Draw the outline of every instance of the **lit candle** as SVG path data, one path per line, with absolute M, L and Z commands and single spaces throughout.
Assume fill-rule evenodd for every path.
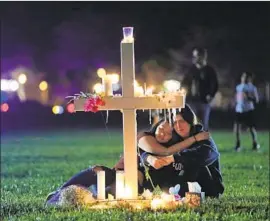
M 132 196 L 132 192 L 130 187 L 129 186 L 125 186 L 124 190 L 124 194 L 123 198 L 126 199 L 131 199 Z
M 123 192 L 125 191 L 124 186 L 125 182 L 124 181 L 124 171 L 116 171 L 116 199 L 121 199 L 123 196 Z
M 108 75 L 107 74 L 103 80 L 102 78 L 104 88 L 105 96 L 113 96 L 112 82 L 110 76 Z
M 97 174 L 97 182 L 98 190 L 97 188 L 98 193 L 97 194 L 97 198 L 100 200 L 104 200 L 105 198 L 105 171 L 98 171 Z
M 144 83 L 144 95 L 148 94 L 147 93 L 146 83 Z
M 164 201 L 169 202 L 175 201 L 175 196 L 170 194 L 163 193 L 162 192 L 161 197 Z
M 151 203 L 151 208 L 154 209 L 159 209 L 163 207 L 164 205 L 164 201 L 162 199 L 156 198 L 152 200 Z
M 143 87 L 139 86 L 138 86 L 136 87 L 135 88 L 135 96 L 138 97 L 145 95 L 144 94 L 144 92 Z

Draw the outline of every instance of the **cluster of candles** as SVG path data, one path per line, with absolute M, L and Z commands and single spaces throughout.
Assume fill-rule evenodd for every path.
M 109 74 L 107 74 L 105 69 L 101 68 L 97 70 L 97 74 L 102 80 L 102 84 L 99 83 L 94 86 L 94 91 L 99 94 L 100 93 L 104 93 L 105 96 L 114 96 L 113 93 L 113 84 L 117 84 L 119 81 L 119 75 L 115 73 Z M 171 98 L 174 94 L 178 94 L 180 93 L 184 94 L 187 93 L 183 90 L 184 89 L 180 90 L 180 82 L 174 80 L 164 81 L 164 86 L 167 92 L 162 92 L 157 95 L 157 96 L 162 97 L 160 98 L 165 97 L 165 99 L 163 102 L 168 102 L 166 99 L 171 99 Z M 135 79 L 134 84 L 134 96 L 136 97 L 140 97 L 153 96 L 153 94 L 154 86 L 149 86 L 148 88 L 144 82 L 144 87 L 138 84 L 138 83 Z M 174 108 L 172 109 L 164 109 L 164 111 L 160 110 L 156 110 L 157 114 L 157 116 L 160 112 L 164 112 L 164 117 L 166 120 L 167 112 L 170 117 L 172 113 L 174 116 L 176 113 L 176 109 Z M 152 124 L 152 116 L 151 109 L 149 109 L 149 124 Z M 108 118 L 109 112 L 107 111 L 106 123 L 107 121 L 108 123 Z M 115 93 L 115 97 L 121 96 L 122 95 L 116 94 Z M 169 123 L 171 123 L 171 119 L 169 116 Z
M 119 200 L 122 199 L 130 199 L 131 195 L 131 189 L 126 185 L 125 184 L 125 180 L 124 171 L 116 171 L 116 191 L 115 198 Z M 97 199 L 100 200 L 105 200 L 106 196 L 105 189 L 106 189 L 105 182 L 105 171 L 98 171 L 97 174 Z M 112 195 L 109 194 L 108 198 L 109 200 L 113 200 L 114 199 Z
M 152 209 L 156 209 L 165 208 L 178 205 L 178 204 L 182 202 L 176 202 L 174 195 L 163 193 L 159 196 L 157 197 L 153 197 L 153 193 L 148 190 L 146 190 L 142 195 L 145 200 L 150 200 L 150 205 Z M 116 199 L 117 200 L 129 200 L 131 195 L 131 191 L 129 187 L 125 185 L 125 180 L 124 171 L 116 171 L 116 190 L 115 199 L 114 198 L 113 196 L 109 194 L 107 200 L 111 201 Z M 98 186 L 97 199 L 103 201 L 101 200 L 106 200 L 105 183 L 105 171 L 98 171 L 97 174 L 97 184 Z M 144 207 L 140 206 L 141 210 Z
M 104 92 L 105 96 L 113 96 L 113 84 L 117 84 L 119 81 L 119 75 L 117 73 L 107 74 L 105 69 L 101 68 L 99 70 L 98 68 L 97 74 L 102 80 L 102 85 L 100 84 L 95 85 L 94 90 L 99 93 Z

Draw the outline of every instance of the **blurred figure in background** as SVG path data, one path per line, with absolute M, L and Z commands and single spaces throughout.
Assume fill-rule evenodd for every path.
M 203 125 L 206 132 L 209 128 L 209 119 L 211 108 L 210 103 L 215 96 L 218 90 L 218 83 L 216 71 L 211 66 L 207 64 L 207 50 L 203 48 L 194 48 L 192 55 L 192 61 L 193 65 L 185 76 L 182 83 L 183 87 L 187 90 L 187 101 L 202 122 Z
M 240 151 L 241 147 L 240 135 L 241 131 L 241 125 L 244 124 L 249 128 L 252 137 L 253 145 L 253 150 L 257 150 L 261 147 L 260 146 L 257 141 L 257 135 L 255 127 L 255 115 L 254 117 L 255 104 L 259 102 L 259 99 L 257 90 L 256 86 L 253 85 L 253 76 L 251 73 L 245 72 L 241 75 L 241 82 L 236 87 L 236 97 L 235 95 L 236 103 L 235 109 L 236 115 L 234 129 L 236 137 L 236 144 L 235 149 L 236 151 Z

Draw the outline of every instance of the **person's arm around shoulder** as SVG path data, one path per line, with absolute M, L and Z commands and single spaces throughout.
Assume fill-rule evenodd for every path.
M 166 156 L 171 155 L 175 153 L 179 152 L 189 147 L 194 143 L 197 141 L 199 141 L 209 139 L 210 134 L 207 132 L 200 132 L 194 136 L 190 137 L 183 141 L 179 142 L 178 143 L 167 148 L 158 143 L 155 137 L 151 136 L 144 136 L 139 139 L 138 144 L 139 148 L 149 153 L 156 154 L 162 156 Z

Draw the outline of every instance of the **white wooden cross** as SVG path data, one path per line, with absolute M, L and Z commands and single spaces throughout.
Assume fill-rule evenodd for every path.
M 155 95 L 147 96 L 135 97 L 134 94 L 135 69 L 134 48 L 134 41 L 133 36 L 126 38 L 125 37 L 121 42 L 121 68 L 122 90 L 122 96 L 110 97 L 104 97 L 105 102 L 105 106 L 99 107 L 99 110 L 122 110 L 123 122 L 123 133 L 124 155 L 124 162 L 125 186 L 129 191 L 129 196 L 126 198 L 133 199 L 137 199 L 138 195 L 138 183 L 137 164 L 138 166 L 137 157 L 137 132 L 136 109 L 153 109 L 176 108 L 183 108 L 185 104 L 185 95 L 179 93 L 175 93 L 174 99 L 168 102 L 160 101 Z M 75 111 L 84 111 L 84 105 L 85 99 L 79 99 L 74 101 L 75 107 Z

